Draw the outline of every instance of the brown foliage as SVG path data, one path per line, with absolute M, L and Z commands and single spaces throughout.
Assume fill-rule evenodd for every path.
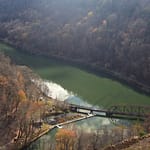
M 55 137 L 56 137 L 56 144 L 57 142 L 56 146 L 56 150 L 74 150 L 76 135 L 74 131 L 67 129 L 60 129 L 57 133 Z
M 44 106 L 43 102 L 33 101 L 27 97 L 31 94 L 27 94 L 26 86 L 25 77 L 21 71 L 13 64 L 11 64 L 11 61 L 2 54 L 0 54 L 0 137 L 4 137 L 0 140 L 0 146 L 6 145 L 9 146 L 15 141 L 15 145 L 14 149 L 21 146 L 22 145 L 26 144 L 27 142 L 32 136 L 34 132 L 33 122 L 39 119 L 40 119 L 42 111 Z M 28 78 L 28 82 L 27 86 L 32 85 L 30 80 Z M 34 85 L 34 90 L 39 92 Z M 12 146 L 11 149 L 13 149 Z

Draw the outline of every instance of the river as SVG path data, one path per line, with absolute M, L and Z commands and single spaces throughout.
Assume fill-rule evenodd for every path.
M 17 64 L 22 65 L 26 65 L 32 69 L 38 74 L 40 75 L 42 79 L 46 82 L 50 82 L 55 84 L 60 88 L 52 88 L 59 91 L 55 92 L 60 94 L 60 90 L 68 93 L 67 100 L 74 103 L 79 104 L 83 103 L 87 105 L 90 105 L 98 107 L 108 107 L 111 105 L 131 104 L 142 105 L 150 105 L 150 97 L 143 94 L 137 92 L 131 88 L 116 81 L 106 77 L 98 76 L 65 63 L 54 59 L 46 58 L 41 56 L 37 56 L 29 55 L 4 44 L 0 43 L 0 49 L 12 58 Z M 92 118 L 85 121 L 82 121 L 76 124 L 79 128 L 83 128 L 90 132 L 90 131 L 101 127 L 99 126 L 105 125 L 109 126 L 111 122 L 107 119 L 97 118 Z M 42 147 L 47 147 L 50 145 L 45 145 L 53 136 L 56 131 L 54 131 L 45 135 L 31 145 L 27 150 L 48 150 Z M 56 98 L 60 96 L 60 95 L 57 95 Z
M 2 50 L 14 60 L 17 64 L 26 65 L 28 66 L 41 76 L 44 79 L 51 81 L 60 85 L 65 89 L 67 89 L 67 91 L 72 92 L 81 99 L 93 105 L 103 106 L 104 107 L 117 104 L 129 104 L 150 105 L 150 97 L 135 91 L 131 88 L 116 81 L 111 79 L 99 76 L 97 76 L 93 74 L 72 66 L 60 61 L 40 56 L 37 56 L 29 55 L 18 50 L 12 48 L 4 44 L 0 43 L 0 49 Z

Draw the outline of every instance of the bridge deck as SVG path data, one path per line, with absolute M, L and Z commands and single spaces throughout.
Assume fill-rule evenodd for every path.
M 137 120 L 144 120 L 146 119 L 148 115 L 144 114 L 143 115 L 140 111 L 138 112 L 139 111 L 135 112 L 129 112 L 131 111 L 127 112 L 119 111 L 118 109 L 118 111 L 103 109 L 99 109 L 91 107 L 82 106 L 70 104 L 69 107 L 70 111 L 74 112 L 83 113 L 81 114 L 86 114 L 90 113 L 100 117 L 114 118 L 121 119 Z

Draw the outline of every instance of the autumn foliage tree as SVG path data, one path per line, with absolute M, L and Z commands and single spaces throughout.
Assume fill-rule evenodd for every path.
M 150 74 L 150 51 L 149 53 L 150 43 L 150 0 L 94 0 L 96 1 L 88 0 L 54 0 L 21 0 L 23 1 L 13 0 L 13 6 L 11 0 L 0 0 L 0 39 L 8 42 L 19 48 L 32 54 L 36 54 L 48 56 L 55 56 L 55 57 L 87 65 L 91 67 L 99 70 L 103 69 L 107 72 L 120 78 L 139 88 L 150 92 L 150 82 L 149 78 Z
M 56 136 L 56 150 L 75 150 L 74 147 L 75 147 L 76 135 L 75 131 L 74 131 L 67 129 L 59 129 L 59 130 L 56 135 L 55 138 Z
M 3 137 L 0 141 L 0 147 L 6 145 L 7 145 L 6 149 L 11 149 L 11 150 L 19 148 L 27 143 L 33 135 L 36 129 L 33 125 L 33 121 L 39 120 L 44 112 L 44 102 L 39 101 L 35 101 L 36 95 L 33 101 L 31 94 L 31 92 L 28 93 L 28 89 L 34 89 L 34 94 L 38 93 L 39 94 L 40 92 L 27 76 L 25 76 L 22 70 L 17 66 L 11 63 L 10 59 L 6 57 L 2 54 L 0 52 L 0 136 Z M 14 144 L 12 147 L 12 143 Z M 29 86 L 32 85 L 31 87 Z
M 0 136 L 4 138 L 0 141 L 0 145 L 5 143 L 6 142 L 10 141 L 13 136 L 15 136 L 16 128 L 13 127 L 18 125 L 17 124 L 15 120 L 16 118 L 16 113 L 17 113 L 20 101 L 18 95 L 18 90 L 17 81 L 15 75 L 16 68 L 12 65 L 11 67 L 10 62 L 11 61 L 7 58 L 3 56 L 5 55 L 0 54 Z

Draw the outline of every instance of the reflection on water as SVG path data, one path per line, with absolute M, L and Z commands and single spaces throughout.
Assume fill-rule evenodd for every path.
M 66 126 L 64 126 L 64 128 L 66 127 L 70 129 L 70 128 L 74 129 L 74 128 L 78 130 L 76 131 L 81 131 L 88 132 L 88 133 L 96 131 L 97 129 L 102 130 L 105 128 L 109 129 L 114 127 L 114 126 L 109 119 L 105 118 L 95 117 L 91 118 L 89 118 L 85 120 L 80 121 L 72 124 L 70 124 Z M 48 133 L 40 138 L 34 142 L 27 148 L 24 150 L 50 150 L 52 145 L 53 147 L 55 143 L 55 135 L 57 131 L 57 129 L 54 129 Z
M 70 92 L 65 89 L 61 86 L 53 82 L 52 82 L 45 80 L 40 79 L 36 80 L 32 79 L 32 80 L 41 90 L 41 91 L 49 97 L 54 98 L 52 99 L 56 99 L 60 101 L 64 101 L 65 100 L 71 96 L 72 96 L 72 92 Z
M 57 129 L 53 129 L 53 130 L 43 136 L 34 142 L 30 145 L 28 145 L 30 146 L 24 149 L 25 150 L 49 150 L 53 147 L 51 146 L 54 146 L 55 140 L 55 138 L 54 138 L 57 131 Z
M 92 117 L 94 118 L 89 118 L 85 120 L 84 120 L 64 126 L 65 129 L 66 127 L 70 129 L 76 129 L 77 132 L 80 131 L 78 132 L 82 131 L 90 133 L 90 132 L 94 132 L 98 130 L 100 131 L 104 131 L 106 128 L 109 131 L 108 129 L 110 129 L 110 132 L 115 126 L 116 125 L 112 123 L 110 119 L 98 117 Z M 58 129 L 53 129 L 53 130 L 43 136 L 34 142 L 27 148 L 23 149 L 26 150 L 51 150 L 55 145 L 55 134 L 56 134 Z M 130 123 L 126 121 L 122 120 L 118 120 L 118 124 L 120 125 L 124 125 L 126 126 L 130 125 Z
M 89 118 L 85 120 L 82 120 L 78 122 L 70 124 L 64 127 L 70 128 L 74 128 L 78 131 L 82 131 L 90 133 L 95 131 L 99 129 L 99 130 L 103 130 L 105 128 L 110 129 L 114 127 L 115 125 L 110 119 L 106 118 L 96 117 L 92 117 L 94 118 Z M 54 147 L 55 145 L 55 135 L 57 131 L 57 129 L 53 129 L 53 130 L 43 136 L 34 142 L 27 148 L 24 149 L 27 150 L 51 150 L 53 145 Z M 55 87 L 59 87 L 59 91 L 61 91 L 61 98 L 64 98 L 67 94 L 68 98 L 65 100 L 69 103 L 75 104 L 92 107 L 92 105 L 83 100 L 79 97 L 71 94 L 70 95 L 68 94 L 72 92 L 69 92 L 63 89 L 57 85 L 53 83 L 52 84 L 48 84 L 51 82 L 45 81 L 47 82 L 42 82 L 50 89 L 47 91 L 47 95 L 53 92 L 54 91 L 53 95 L 55 92 Z M 123 121 L 119 120 L 118 122 L 118 120 L 114 122 L 116 122 L 122 124 L 128 125 L 127 121 Z M 94 106 L 95 109 L 95 107 L 97 108 L 99 106 Z
M 82 120 L 82 121 L 76 123 L 77 128 L 86 132 L 93 132 L 97 130 L 98 129 L 100 129 L 104 127 L 105 126 L 110 127 L 111 129 L 112 125 L 109 119 L 105 118 L 95 117 L 92 118 L 90 118 L 86 120 Z

